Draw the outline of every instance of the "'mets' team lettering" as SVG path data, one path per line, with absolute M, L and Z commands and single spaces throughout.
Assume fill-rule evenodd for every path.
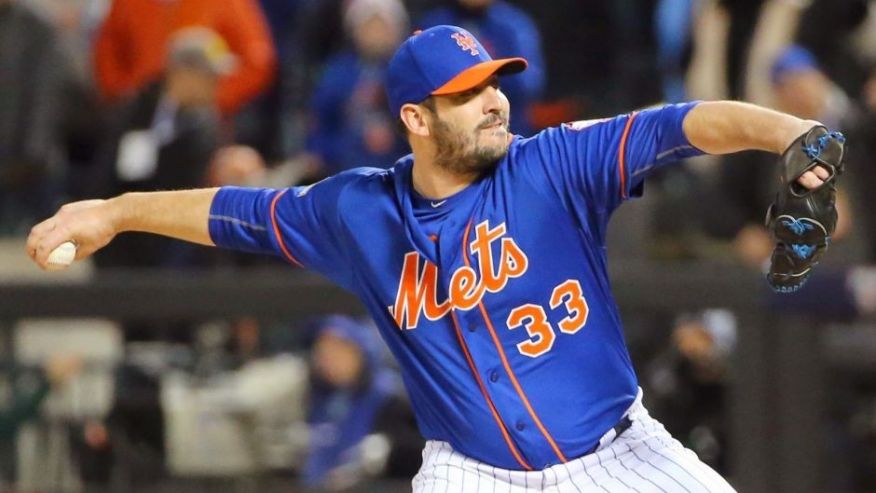
M 498 293 L 506 286 L 509 279 L 522 276 L 528 270 L 528 258 L 511 237 L 505 237 L 506 225 L 502 222 L 492 230 L 486 220 L 475 227 L 475 238 L 468 246 L 471 253 L 477 255 L 479 273 L 471 266 L 466 255 L 465 265 L 457 269 L 451 277 L 447 299 L 439 303 L 437 297 L 438 269 L 432 262 L 425 261 L 421 271 L 421 256 L 416 252 L 408 252 L 405 256 L 394 305 L 388 307 L 398 327 L 409 330 L 417 328 L 421 313 L 430 321 L 436 321 L 449 313 L 451 309 L 469 310 L 477 305 L 487 292 Z M 500 241 L 499 261 L 494 263 L 492 245 L 495 241 Z

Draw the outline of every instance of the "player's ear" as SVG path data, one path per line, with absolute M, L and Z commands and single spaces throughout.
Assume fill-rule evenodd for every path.
M 423 137 L 427 137 L 430 133 L 429 124 L 425 109 L 418 105 L 409 103 L 402 106 L 400 113 L 400 118 L 407 130 L 409 134 Z

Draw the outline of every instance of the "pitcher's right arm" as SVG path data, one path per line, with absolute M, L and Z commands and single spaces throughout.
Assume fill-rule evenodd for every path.
M 127 193 L 108 200 L 89 200 L 71 203 L 61 207 L 56 214 L 33 227 L 27 241 L 27 254 L 44 270 L 49 253 L 62 243 L 72 240 L 77 246 L 77 260 L 87 257 L 106 245 L 119 233 L 133 231 L 152 233 L 210 246 L 214 245 L 209 232 L 209 218 L 211 205 L 218 188 L 138 193 Z

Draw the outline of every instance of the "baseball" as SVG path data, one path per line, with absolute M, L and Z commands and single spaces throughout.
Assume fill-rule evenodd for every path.
M 76 246 L 72 241 L 67 241 L 54 249 L 49 255 L 47 261 L 47 269 L 53 271 L 63 270 L 71 264 L 75 258 L 76 254 Z

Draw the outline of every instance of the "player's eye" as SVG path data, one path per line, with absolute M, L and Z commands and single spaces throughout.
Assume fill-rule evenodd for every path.
M 457 94 L 455 98 L 457 102 L 463 103 L 475 97 L 482 92 L 488 87 L 492 87 L 497 90 L 499 90 L 500 86 L 498 78 L 494 76 L 485 82 L 478 86 L 461 93 Z
M 463 92 L 452 95 L 451 100 L 456 104 L 462 104 L 468 101 L 477 95 L 478 91 L 473 89 Z
M 456 104 L 463 104 L 480 94 L 488 87 L 492 87 L 498 91 L 500 89 L 500 85 L 498 77 L 494 76 L 477 86 L 466 91 L 451 95 L 451 101 Z

